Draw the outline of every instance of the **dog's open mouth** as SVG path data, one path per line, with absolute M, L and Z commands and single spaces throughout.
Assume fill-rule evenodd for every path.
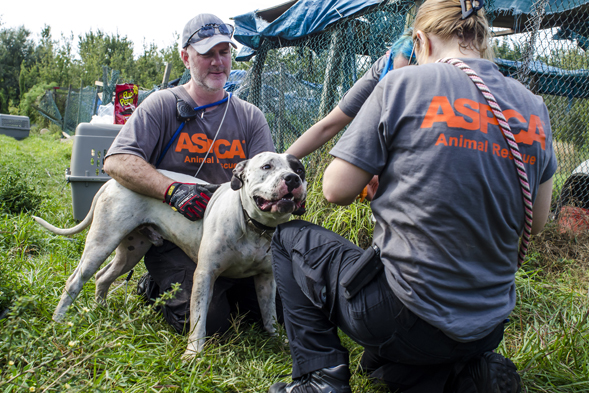
M 268 212 L 273 211 L 271 212 L 289 213 L 293 212 L 298 206 L 302 202 L 295 202 L 293 193 L 288 193 L 283 196 L 279 199 L 275 200 L 267 200 L 261 197 L 257 196 L 254 197 L 256 204 L 261 211 Z

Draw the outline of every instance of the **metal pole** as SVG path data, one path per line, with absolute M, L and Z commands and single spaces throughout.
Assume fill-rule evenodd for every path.
M 532 81 L 529 76 L 530 72 L 530 66 L 534 55 L 536 42 L 542 21 L 545 14 L 545 10 L 548 0 L 539 0 L 533 5 L 530 16 L 526 22 L 524 30 L 530 32 L 530 36 L 529 45 L 525 48 L 522 57 L 522 64 L 517 73 L 519 81 L 531 89 L 532 85 Z
M 343 48 L 345 41 L 345 35 L 338 30 L 334 30 L 332 34 L 330 47 L 324 80 L 319 111 L 319 117 L 322 118 L 326 116 L 332 109 L 335 105 L 336 101 L 336 93 L 340 78 L 340 67 L 342 62 Z
M 269 47 L 269 44 L 267 40 L 264 40 L 257 51 L 253 65 L 251 71 L 252 85 L 250 93 L 250 97 L 248 97 L 248 101 L 260 109 L 262 98 L 262 76 L 267 55 Z
M 71 83 L 68 87 L 68 93 L 66 101 L 66 107 L 64 113 L 63 121 L 62 126 L 62 131 L 68 132 L 67 131 L 67 121 L 70 104 L 71 90 Z

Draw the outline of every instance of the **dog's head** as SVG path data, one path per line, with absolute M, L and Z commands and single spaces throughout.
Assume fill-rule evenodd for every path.
M 305 169 L 302 163 L 294 156 L 287 154 L 280 154 L 268 152 L 263 152 L 250 159 L 238 163 L 233 171 L 230 187 L 234 190 L 242 190 L 242 202 L 249 214 L 257 216 L 270 214 L 279 216 L 283 215 L 287 216 L 300 209 L 304 204 L 306 197 L 306 191 L 307 183 L 305 179 Z

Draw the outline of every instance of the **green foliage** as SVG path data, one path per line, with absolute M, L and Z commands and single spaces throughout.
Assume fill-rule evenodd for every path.
M 7 166 L 3 166 L 0 170 L 0 212 L 12 214 L 18 214 L 22 212 L 34 212 L 38 210 L 43 198 L 43 194 L 37 189 L 36 185 L 35 174 L 21 170 L 17 167 Z
M 17 28 L 6 28 L 0 29 L 0 113 L 9 113 L 9 106 L 13 107 L 17 106 L 21 95 L 19 74 L 20 76 L 21 67 L 31 61 L 34 46 L 33 42 L 29 39 L 30 32 L 22 26 Z
M 103 73 L 102 66 L 107 66 L 121 72 L 121 76 L 123 80 L 127 80 L 133 76 L 133 68 L 134 64 L 133 51 L 133 43 L 126 38 L 118 35 L 110 35 L 99 30 L 95 33 L 91 31 L 79 37 L 78 51 L 81 58 L 81 65 L 83 66 L 84 74 L 82 78 L 82 84 L 87 85 L 91 85 L 96 80 L 101 80 Z
M 39 99 L 49 90 L 57 86 L 57 83 L 53 82 L 49 84 L 43 83 L 36 84 L 24 94 L 19 105 L 19 111 L 20 115 L 29 117 L 31 124 L 40 124 L 48 126 L 50 121 L 44 117 L 34 108 L 39 106 Z M 21 71 L 21 77 L 23 74 Z
M 94 81 L 103 80 L 103 65 L 120 72 L 118 83 L 128 82 L 138 84 L 142 89 L 149 90 L 162 82 L 166 61 L 171 67 L 170 80 L 181 77 L 185 68 L 179 56 L 175 42 L 162 50 L 154 44 L 144 44 L 143 53 L 135 59 L 133 54 L 134 44 L 124 36 L 107 34 L 99 30 L 95 32 L 91 31 L 80 36 L 77 50 L 79 58 L 74 57 L 73 36 L 61 36 L 59 40 L 53 39 L 50 26 L 43 27 L 38 44 L 30 40 L 30 32 L 23 27 L 17 28 L 3 28 L 0 24 L 0 103 L 0 113 L 29 116 L 32 122 L 47 125 L 47 120 L 39 115 L 32 106 L 41 94 L 41 88 L 55 86 L 79 88 L 81 86 L 94 86 Z M 57 102 L 58 107 L 63 111 L 63 103 Z
M 522 60 L 524 50 L 521 45 L 514 41 L 507 38 L 503 38 L 500 40 L 496 38 L 493 42 L 493 46 L 495 53 L 495 57 L 506 60 L 518 61 Z

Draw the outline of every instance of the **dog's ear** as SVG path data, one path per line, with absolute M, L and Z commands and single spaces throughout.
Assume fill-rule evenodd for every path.
M 244 184 L 243 181 L 243 173 L 247 164 L 249 160 L 245 160 L 238 163 L 233 170 L 233 175 L 231 179 L 230 185 L 232 190 L 236 191 L 242 188 Z

